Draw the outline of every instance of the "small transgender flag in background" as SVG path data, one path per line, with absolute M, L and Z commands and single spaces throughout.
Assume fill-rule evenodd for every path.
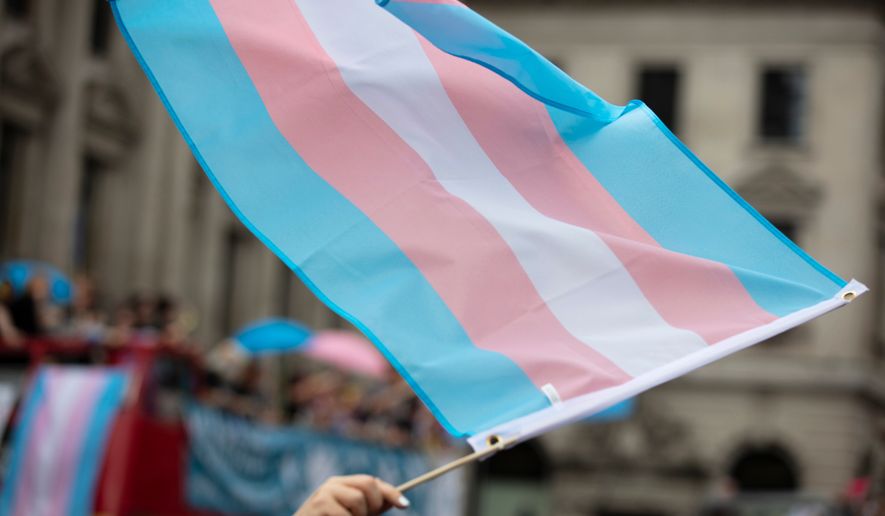
M 14 438 L 12 456 L 6 472 L 0 506 L 0 514 L 28 516 L 84 516 L 92 513 L 96 484 L 104 456 L 108 435 L 125 395 L 128 378 L 127 373 L 118 369 L 93 367 L 55 367 L 43 367 L 38 373 L 22 405 L 19 421 Z

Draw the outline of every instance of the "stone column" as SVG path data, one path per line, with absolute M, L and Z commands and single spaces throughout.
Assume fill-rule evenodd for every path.
M 44 186 L 47 182 L 46 171 L 43 166 L 43 160 L 45 153 L 44 143 L 38 134 L 39 128 L 28 128 L 29 132 L 23 145 L 21 161 L 18 165 L 20 169 L 15 173 L 21 175 L 21 190 L 20 216 L 17 220 L 19 227 L 16 237 L 11 246 L 11 250 L 14 256 L 25 258 L 37 257 L 40 253 L 39 247 L 42 239 L 39 228 L 41 215 L 45 212 L 45 191 Z
M 57 107 L 49 126 L 46 138 L 45 185 L 41 205 L 53 208 L 42 210 L 39 239 L 39 258 L 52 262 L 64 270 L 70 270 L 73 265 L 74 225 L 77 218 L 83 157 L 80 133 L 83 111 L 84 92 L 82 84 L 87 71 L 87 44 L 92 3 L 81 1 L 59 2 L 55 9 L 56 16 L 66 21 L 57 28 L 58 37 L 54 45 L 54 63 L 59 83 L 59 95 Z
M 685 60 L 681 69 L 683 78 L 677 100 L 680 122 L 679 135 L 706 164 L 723 179 L 733 184 L 737 178 L 733 175 L 745 164 L 747 152 L 752 143 L 757 100 L 755 94 L 757 88 L 755 63 L 745 50 L 733 48 L 718 48 L 711 49 L 700 47 L 691 50 L 697 54 Z
M 293 287 L 290 294 L 291 316 L 300 321 L 315 329 L 322 329 L 330 327 L 335 319 L 334 313 L 321 302 L 298 277 L 292 279 L 293 283 Z
M 561 64 L 566 72 L 578 81 L 585 85 L 607 101 L 617 104 L 624 104 L 632 99 L 634 93 L 633 82 L 634 69 L 628 55 L 621 49 L 598 46 L 577 46 L 570 52 L 561 56 Z
M 168 114 L 157 96 L 146 91 L 142 98 L 145 104 L 140 144 L 130 159 L 130 177 L 136 178 L 131 191 L 132 199 L 131 208 L 137 214 L 133 230 L 135 235 L 132 259 L 133 265 L 132 287 L 139 291 L 156 291 L 158 287 L 158 279 L 160 268 L 160 257 L 165 251 L 161 245 L 161 233 L 167 231 L 161 222 L 161 214 L 167 210 L 167 198 L 162 186 L 164 168 L 167 164 L 165 157 L 167 132 L 171 130 Z
M 231 217 L 225 204 L 215 189 L 210 184 L 205 184 L 200 200 L 204 206 L 194 229 L 194 237 L 191 242 L 191 252 L 190 277 L 192 281 L 192 294 L 199 316 L 199 326 L 195 337 L 206 346 L 211 346 L 221 338 L 224 319 L 225 295 L 224 289 L 228 230 Z M 204 174 L 199 169 L 195 173 Z
M 881 60 L 874 44 L 865 47 L 832 49 L 820 56 L 811 70 L 809 128 L 809 144 L 819 158 L 814 164 L 814 173 L 822 182 L 825 195 L 806 243 L 808 250 L 825 265 L 845 279 L 853 277 L 870 285 L 875 280 L 876 224 L 879 179 L 881 172 L 882 97 L 883 85 Z M 874 293 L 860 299 L 847 310 L 841 310 L 814 322 L 816 340 L 814 346 L 817 355 L 832 358 L 851 358 L 866 361 L 871 349 L 875 316 Z
M 133 262 L 132 257 L 133 244 L 137 236 L 133 229 L 140 215 L 132 210 L 132 201 L 129 195 L 132 184 L 136 181 L 133 170 L 128 170 L 124 167 L 113 165 L 103 172 L 96 197 L 101 200 L 100 210 L 102 238 L 97 241 L 103 250 L 95 256 L 99 262 L 94 269 L 101 272 L 95 280 L 99 282 L 102 301 L 108 308 L 119 303 L 132 293 Z
M 167 142 L 166 147 L 169 151 L 169 158 L 162 195 L 165 209 L 159 215 L 163 217 L 165 230 L 161 237 L 162 254 L 158 258 L 162 264 L 157 286 L 164 292 L 181 299 L 193 297 L 187 285 L 187 261 L 191 235 L 190 220 L 195 161 L 189 148 L 180 135 L 174 128 L 167 132 Z
M 265 317 L 278 315 L 279 295 L 281 278 L 280 273 L 280 261 L 273 252 L 250 233 L 250 239 L 252 239 L 259 250 L 256 257 L 257 269 L 255 273 L 255 279 L 259 288 L 257 294 L 259 302 L 255 309 L 256 317 Z

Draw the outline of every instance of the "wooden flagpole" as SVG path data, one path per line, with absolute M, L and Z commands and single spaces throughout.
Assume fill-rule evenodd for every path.
M 453 470 L 473 462 L 484 459 L 516 444 L 518 439 L 502 440 L 496 436 L 489 437 L 490 448 L 485 449 L 460 458 L 413 479 L 396 487 L 400 492 L 404 492 L 438 477 Z

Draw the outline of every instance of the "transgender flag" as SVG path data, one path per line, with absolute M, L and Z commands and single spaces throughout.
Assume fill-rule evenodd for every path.
M 454 0 L 436 1 L 304 0 L 117 0 L 111 2 L 123 32 L 200 162 L 234 212 L 330 306 L 372 339 L 449 431 L 482 448 L 488 435 L 523 439 L 590 414 L 840 306 L 865 289 L 837 278 L 777 231 L 701 163 L 641 102 L 615 107 L 586 89 L 526 46 Z
M 125 394 L 128 374 L 120 370 L 96 367 L 64 367 L 52 366 L 41 368 L 21 406 L 18 424 L 15 430 L 11 459 L 8 465 L 0 498 L 0 514 L 19 516 L 86 516 L 92 514 L 95 491 L 108 435 Z

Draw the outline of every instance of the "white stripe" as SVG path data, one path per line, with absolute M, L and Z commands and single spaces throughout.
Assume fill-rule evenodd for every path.
M 694 332 L 673 328 L 655 311 L 613 252 L 592 231 L 546 217 L 533 208 L 497 169 L 478 144 L 454 107 L 413 31 L 370 0 L 295 0 L 326 52 L 335 60 L 349 88 L 427 162 L 440 184 L 452 195 L 467 202 L 493 225 L 513 251 L 543 299 L 566 329 L 581 341 L 590 345 L 631 375 L 637 375 L 707 346 Z
M 858 296 L 868 291 L 867 287 L 853 279 L 849 284 L 832 298 L 784 317 L 721 341 L 623 384 L 568 400 L 559 405 L 532 413 L 471 436 L 467 441 L 477 452 L 489 447 L 487 440 L 492 435 L 504 440 L 522 442 L 557 427 L 581 420 L 663 383 L 671 380 L 802 324 L 851 302 L 843 298 L 844 293 L 851 292 Z

